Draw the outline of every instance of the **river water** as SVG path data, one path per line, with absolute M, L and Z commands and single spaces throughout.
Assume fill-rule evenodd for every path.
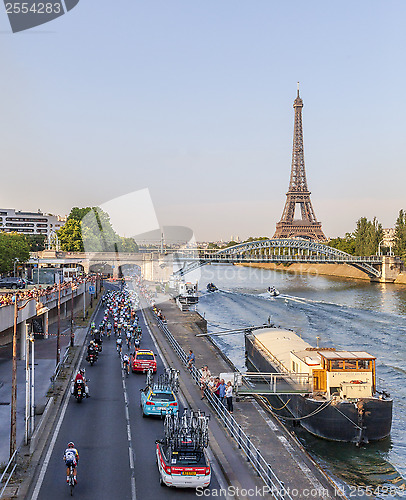
M 270 318 L 275 324 L 295 330 L 310 344 L 316 346 L 318 336 L 319 346 L 329 346 L 344 350 L 364 350 L 377 357 L 377 371 L 378 387 L 390 393 L 394 401 L 393 425 L 390 438 L 358 448 L 351 444 L 330 442 L 313 437 L 303 429 L 295 427 L 294 431 L 312 456 L 340 482 L 355 487 L 379 487 L 382 491 L 391 486 L 395 486 L 398 493 L 390 498 L 406 498 L 406 364 L 406 286 L 371 283 L 364 281 L 284 272 L 227 265 L 211 265 L 202 269 L 199 279 L 200 296 L 198 311 L 207 319 L 209 332 L 262 324 Z M 220 337 L 213 337 L 221 348 L 239 369 L 245 370 L 244 341 L 242 333 Z M 268 286 L 275 286 L 282 295 L 271 299 L 266 292 Z M 206 293 L 207 282 L 213 282 L 219 288 L 218 292 Z M 380 493 L 376 498 L 388 498 Z

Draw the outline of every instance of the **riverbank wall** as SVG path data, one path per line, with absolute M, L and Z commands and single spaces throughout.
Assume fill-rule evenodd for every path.
M 250 267 L 274 270 L 292 273 L 304 274 L 321 275 L 363 280 L 370 281 L 370 277 L 365 273 L 347 264 L 313 264 L 300 263 L 287 265 L 275 263 L 243 263 L 235 265 L 246 267 Z M 400 273 L 394 282 L 396 284 L 402 284 L 406 285 L 406 273 Z

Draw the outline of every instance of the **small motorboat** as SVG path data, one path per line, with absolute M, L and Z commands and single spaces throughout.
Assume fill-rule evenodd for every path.
M 213 292 L 218 290 L 218 288 L 212 283 L 208 283 L 207 286 L 207 291 L 209 292 Z
M 272 297 L 276 297 L 276 296 L 280 295 L 280 293 L 276 288 L 272 286 L 273 287 L 268 287 L 268 292 Z

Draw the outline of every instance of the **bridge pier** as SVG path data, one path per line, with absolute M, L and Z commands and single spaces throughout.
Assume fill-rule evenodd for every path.
M 382 258 L 382 264 L 380 265 L 381 269 L 381 277 L 371 277 L 371 282 L 393 283 L 401 272 L 403 263 L 399 257 L 393 256 L 384 255 Z

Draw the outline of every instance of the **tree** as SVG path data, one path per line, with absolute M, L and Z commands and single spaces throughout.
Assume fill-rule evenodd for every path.
M 30 255 L 30 247 L 24 235 L 16 233 L 8 233 L 0 232 L 0 272 L 4 273 L 12 271 L 16 262 L 23 263 L 29 259 Z
M 329 246 L 337 249 L 347 253 L 351 255 L 355 255 L 355 240 L 354 236 L 350 233 L 346 233 L 344 238 L 339 237 L 331 239 L 328 243 Z
M 108 214 L 98 207 L 83 207 L 85 208 L 73 207 L 69 215 L 66 224 L 57 232 L 62 251 L 113 252 L 139 252 L 138 246 L 133 238 L 125 238 L 118 235 L 113 228 Z
M 395 226 L 395 246 L 394 248 L 395 254 L 403 258 L 406 258 L 406 211 L 400 210 Z
M 25 235 L 25 238 L 30 247 L 30 251 L 32 252 L 36 252 L 41 251 L 45 249 L 45 245 L 46 235 L 44 234 L 28 234 L 30 235 Z
M 354 233 L 355 243 L 355 255 L 369 256 L 377 253 L 379 244 L 383 237 L 383 231 L 382 226 L 375 217 L 370 221 L 363 217 L 357 221 L 356 229 Z
M 127 238 L 121 237 L 120 247 L 119 250 L 123 252 L 133 253 L 137 253 L 139 250 L 139 248 L 136 242 L 133 238 Z
M 68 217 L 68 220 L 73 219 L 79 222 L 81 222 L 86 215 L 92 210 L 92 207 L 87 207 L 81 208 L 77 207 L 73 207 Z
M 57 232 L 60 245 L 62 251 L 75 252 L 83 252 L 84 248 L 83 245 L 81 229 L 80 222 L 74 219 L 68 219 L 62 228 Z

